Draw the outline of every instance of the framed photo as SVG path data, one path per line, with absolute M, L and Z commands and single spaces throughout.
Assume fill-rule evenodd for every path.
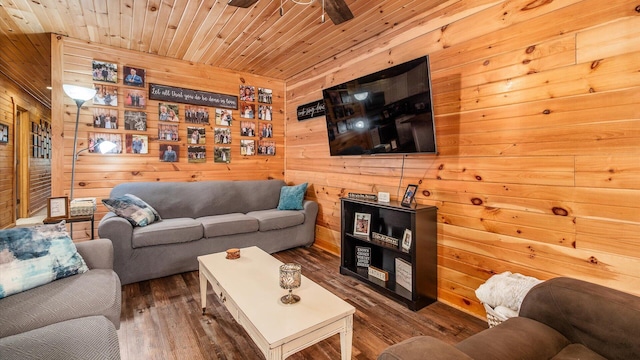
M 354 229 L 354 235 L 365 236 L 369 237 L 370 231 L 371 214 L 365 213 L 361 213 L 355 212 Z
M 263 103 L 271 104 L 272 102 L 272 89 L 264 88 L 258 88 L 258 102 Z
M 410 229 L 406 229 L 404 232 L 402 240 L 401 247 L 404 252 L 409 252 L 411 247 L 412 239 L 412 232 Z
M 176 104 L 163 103 L 159 103 L 159 121 L 164 121 L 179 122 L 179 106 Z
M 187 127 L 187 131 L 188 143 L 194 145 L 203 145 L 206 143 L 205 128 L 203 127 Z
M 240 85 L 240 89 L 239 93 L 241 102 L 242 101 L 247 101 L 254 102 L 255 100 L 255 87 L 253 86 L 244 85 Z
M 216 109 L 215 112 L 215 121 L 216 125 L 232 126 L 231 125 L 233 116 L 232 115 L 232 111 L 227 109 Z
M 146 98 L 143 90 L 133 89 L 124 89 L 124 106 L 127 107 L 141 108 L 145 108 L 146 104 Z
M 189 123 L 198 124 L 210 124 L 209 117 L 209 109 L 205 107 L 188 105 L 185 108 L 184 119 L 185 117 L 185 122 Z
M 214 143 L 217 144 L 231 144 L 231 129 L 229 128 L 215 128 L 214 131 Z
M 258 119 L 263 120 L 270 121 L 272 120 L 273 108 L 271 105 L 259 105 L 258 108 Z
M 9 126 L 4 124 L 0 124 L 0 143 L 8 143 L 9 139 Z
M 267 140 L 259 140 L 258 145 L 258 154 L 261 155 L 270 155 L 272 156 L 276 154 L 276 145 L 275 141 Z
M 178 146 L 174 146 L 167 144 L 160 144 L 159 149 L 160 160 L 164 162 L 178 162 L 179 160 L 179 152 L 180 148 Z
M 187 149 L 188 161 L 190 163 L 205 163 L 206 161 L 206 148 L 205 146 L 195 145 L 189 145 Z
M 240 109 L 241 109 L 240 113 L 240 117 L 242 118 L 253 119 L 255 118 L 255 105 L 251 103 L 244 102 L 240 102 Z
M 48 203 L 47 214 L 48 218 L 64 218 L 68 217 L 69 212 L 68 203 L 68 197 L 52 197 L 48 199 Z
M 94 60 L 92 62 L 92 79 L 95 81 L 103 81 L 113 83 L 117 83 L 117 76 L 118 68 L 117 64 L 113 63 L 106 62 Z
M 118 109 L 100 108 L 93 108 L 93 124 L 94 128 L 111 129 L 118 129 Z
M 166 124 L 158 123 L 158 140 L 163 141 L 179 141 L 178 132 L 178 124 Z
M 231 148 L 229 147 L 221 147 L 215 146 L 214 149 L 214 162 L 219 163 L 230 163 L 231 155 Z
M 145 87 L 145 73 L 146 73 L 145 69 L 132 67 L 128 66 L 123 66 L 124 76 L 124 80 L 123 78 L 124 85 L 140 87 Z
M 147 116 L 146 112 L 125 110 L 124 113 L 124 126 L 125 130 L 146 131 L 147 129 Z
M 255 140 L 244 140 L 244 139 L 239 142 L 241 143 L 240 154 L 243 156 L 251 156 L 255 155 L 256 151 L 255 150 Z
M 126 153 L 133 154 L 148 154 L 148 135 L 129 134 L 125 134 Z
M 243 136 L 254 137 L 255 135 L 256 129 L 256 125 L 254 122 L 250 121 L 241 121 L 240 124 L 240 135 Z
M 406 189 L 403 197 L 401 203 L 401 205 L 406 207 L 410 207 L 413 200 L 417 191 L 418 187 L 417 185 L 409 184 Z
M 116 86 L 107 85 L 101 84 L 94 84 L 94 86 L 96 93 L 93 99 L 93 104 L 96 105 L 111 106 L 115 107 L 118 105 L 117 100 L 118 91 Z

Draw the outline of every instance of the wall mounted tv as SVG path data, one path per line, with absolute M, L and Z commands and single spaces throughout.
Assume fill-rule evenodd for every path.
M 330 151 L 332 156 L 354 155 L 425 153 L 436 153 L 435 129 L 432 103 L 430 73 L 428 55 L 420 58 L 365 76 L 323 90 L 323 94 Z

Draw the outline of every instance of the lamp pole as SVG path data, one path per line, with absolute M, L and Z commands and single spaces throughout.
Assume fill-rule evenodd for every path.
M 74 99 L 77 105 L 77 112 L 75 124 L 74 141 L 73 151 L 72 156 L 73 156 L 72 161 L 72 172 L 71 177 L 70 196 L 69 200 L 73 200 L 74 185 L 75 171 L 76 158 L 77 142 L 78 131 L 79 121 L 80 110 L 82 105 L 84 104 L 85 100 L 79 99 Z

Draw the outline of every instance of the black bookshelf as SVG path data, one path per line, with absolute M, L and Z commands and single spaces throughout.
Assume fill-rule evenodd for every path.
M 410 309 L 416 311 L 437 300 L 437 208 L 433 206 L 415 205 L 411 207 L 403 207 L 397 202 L 384 203 L 357 199 L 341 198 L 342 219 L 341 230 L 341 260 L 340 273 L 353 277 L 367 284 L 380 293 L 406 305 Z M 387 273 L 389 279 L 383 280 L 369 274 L 369 269 L 365 266 L 357 266 L 356 255 L 356 247 L 370 248 L 370 265 Z M 354 234 L 356 217 L 356 213 L 369 214 L 368 235 Z M 404 286 L 399 285 L 396 270 L 396 262 L 402 262 L 411 269 L 408 277 L 405 266 Z M 403 250 L 402 243 L 406 229 L 411 230 L 411 247 Z M 374 233 L 379 234 L 377 240 Z M 408 285 L 406 279 L 411 279 Z M 393 244 L 396 239 L 398 244 Z

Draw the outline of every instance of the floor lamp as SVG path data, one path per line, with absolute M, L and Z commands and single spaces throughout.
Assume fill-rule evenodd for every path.
M 97 91 L 92 88 L 88 88 L 74 85 L 64 84 L 63 87 L 64 92 L 72 99 L 76 102 L 77 106 L 77 112 L 76 116 L 75 127 L 73 153 L 71 181 L 70 191 L 70 195 L 69 200 L 73 200 L 74 183 L 75 171 L 77 143 L 80 110 L 82 105 L 88 100 L 94 97 Z

